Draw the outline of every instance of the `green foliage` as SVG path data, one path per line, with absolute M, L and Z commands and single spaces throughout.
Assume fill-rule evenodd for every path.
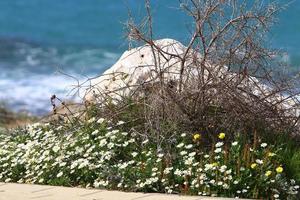
M 292 156 L 288 164 L 289 164 L 289 167 L 295 177 L 295 178 L 299 183 L 300 181 L 300 150 L 299 150 L 293 154 L 292 155 Z
M 287 137 L 287 134 L 278 134 L 272 137 L 269 136 L 273 133 L 269 133 L 267 136 L 266 133 L 262 134 L 262 137 L 267 139 L 269 143 L 271 143 L 275 145 L 280 149 L 281 149 L 280 155 L 280 159 L 285 163 L 286 172 L 288 176 L 292 177 L 298 182 L 300 182 L 300 154 L 299 137 Z
M 275 199 L 294 199 L 299 187 L 294 180 L 289 180 L 286 173 L 287 169 L 281 155 L 282 150 L 277 146 L 259 142 L 254 142 L 250 145 L 247 140 L 240 136 L 231 141 L 224 132 L 215 137 L 215 142 L 207 146 L 205 134 L 189 132 L 175 135 L 165 142 L 158 144 L 154 138 L 139 134 L 124 121 L 112 121 L 93 117 L 86 121 L 75 124 L 67 123 L 63 126 L 54 124 L 35 124 L 23 129 L 17 130 L 15 134 L 7 136 L 0 136 L 0 181 L 11 182 L 48 184 L 55 185 L 93 187 L 131 191 L 176 193 L 194 195 L 233 197 Z M 299 162 L 299 158 L 295 155 L 294 160 Z

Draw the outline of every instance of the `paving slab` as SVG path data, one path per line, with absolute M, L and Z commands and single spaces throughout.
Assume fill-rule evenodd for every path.
M 51 186 L 41 185 L 23 184 L 9 183 L 0 183 L 0 200 L 203 200 L 207 199 L 210 200 L 214 200 L 231 199 L 229 198 L 217 198 L 209 197 L 191 196 L 173 195 L 154 193 L 138 193 L 128 192 L 112 191 L 93 189 L 74 188 L 66 187 Z

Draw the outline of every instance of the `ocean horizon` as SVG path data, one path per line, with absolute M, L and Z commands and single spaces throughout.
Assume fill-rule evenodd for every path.
M 139 18 L 145 15 L 143 1 L 131 0 L 124 1 L 98 0 L 66 0 L 62 1 L 56 0 L 13 0 L 0 0 L 0 71 L 0 102 L 4 102 L 7 106 L 16 111 L 26 110 L 36 115 L 43 115 L 51 110 L 50 97 L 54 94 L 63 99 L 70 100 L 78 100 L 76 93 L 77 80 L 82 82 L 90 77 L 95 77 L 114 64 L 125 50 L 129 48 L 125 36 L 124 24 L 128 18 L 128 7 L 134 16 Z M 271 47 L 286 52 L 283 59 L 293 71 L 299 71 L 300 67 L 300 1 L 293 1 L 278 16 L 278 20 L 272 29 L 270 35 Z M 155 39 L 170 38 L 175 39 L 185 44 L 188 40 L 190 35 L 188 30 L 189 18 L 180 10 L 178 1 L 164 0 L 152 0 Z M 75 79 L 65 74 L 77 77 Z

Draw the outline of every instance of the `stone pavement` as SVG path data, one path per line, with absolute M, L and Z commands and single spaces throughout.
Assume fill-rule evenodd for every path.
M 0 200 L 206 200 L 204 199 L 213 200 L 221 200 L 227 198 L 221 198 L 203 197 L 195 196 L 193 197 L 189 196 L 169 195 L 165 194 L 149 193 L 131 193 L 115 191 L 100 190 L 94 189 L 72 188 L 51 186 L 35 185 L 24 184 L 6 183 L 0 183 Z

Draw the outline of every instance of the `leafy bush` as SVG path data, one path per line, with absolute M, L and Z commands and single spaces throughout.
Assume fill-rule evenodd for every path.
M 287 163 L 287 166 L 289 171 L 298 182 L 300 181 L 300 152 L 299 150 L 297 151 L 290 152 L 291 154 L 287 157 L 285 159 Z
M 266 143 L 260 143 L 256 141 L 251 145 L 242 136 L 237 136 L 234 141 L 230 141 L 224 133 L 217 134 L 216 142 L 208 146 L 205 142 L 205 135 L 200 133 L 177 133 L 168 143 L 158 144 L 152 139 L 139 134 L 133 129 L 129 130 L 126 122 L 121 121 L 114 123 L 102 118 L 92 118 L 84 122 L 79 122 L 75 125 L 70 123 L 61 126 L 50 124 L 41 125 L 35 124 L 10 136 L 0 136 L 0 181 L 11 182 L 90 187 L 124 190 L 129 191 L 157 192 L 217 196 L 274 199 L 294 199 L 299 187 L 294 180 L 289 180 L 286 175 L 285 163 L 281 162 L 280 155 L 281 149 Z

